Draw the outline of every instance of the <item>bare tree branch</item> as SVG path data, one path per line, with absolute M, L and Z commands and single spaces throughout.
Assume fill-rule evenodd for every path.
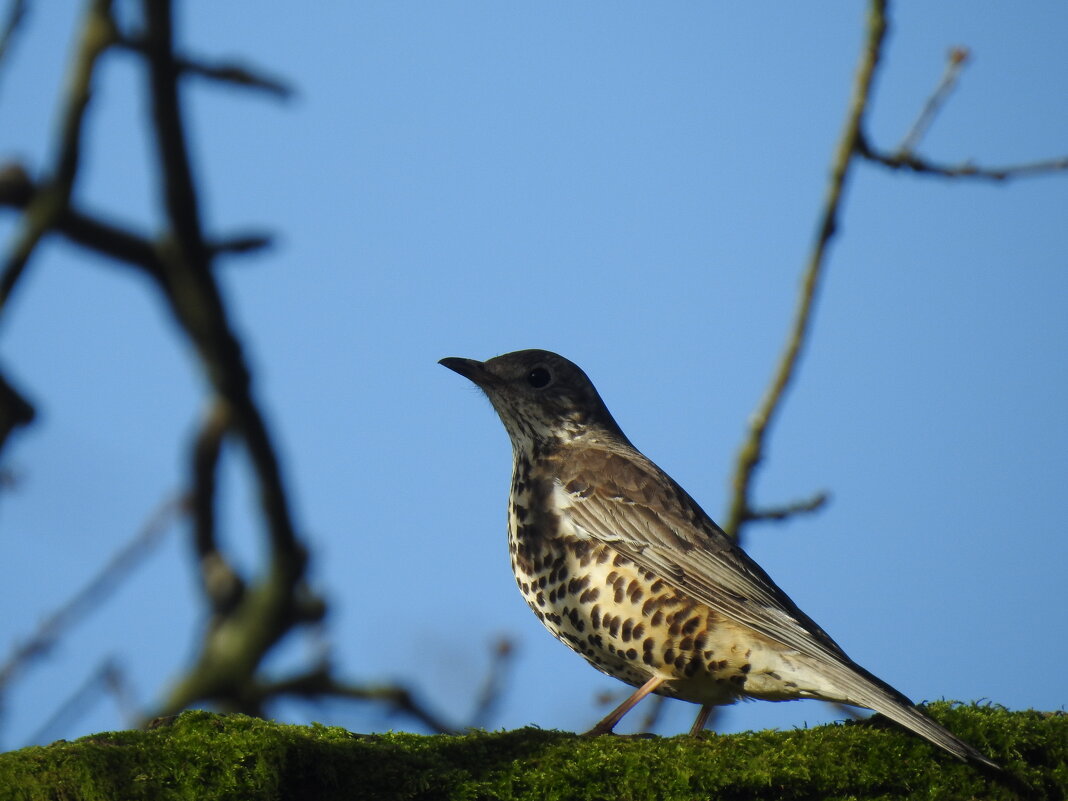
M 751 418 L 746 438 L 738 454 L 733 479 L 733 490 L 725 530 L 730 537 L 738 539 L 742 526 L 753 517 L 751 497 L 753 476 L 764 455 L 767 431 L 779 409 L 786 390 L 794 376 L 800 355 L 808 335 L 811 317 L 830 242 L 836 233 L 840 206 L 869 103 L 876 69 L 880 60 L 887 27 L 885 0 L 873 0 L 869 9 L 867 35 L 856 74 L 851 102 L 831 167 L 831 175 L 817 229 L 817 236 L 802 277 L 802 286 L 785 349 L 766 392 Z
M 914 151 L 955 87 L 964 66 L 969 62 L 970 54 L 967 48 L 955 47 L 949 51 L 946 68 L 938 85 L 923 107 L 917 119 L 907 133 L 896 151 L 889 153 L 877 150 L 862 131 L 856 143 L 856 151 L 859 156 L 890 169 L 910 171 L 919 174 L 952 179 L 975 179 L 992 182 L 1004 182 L 1012 179 L 1054 174 L 1068 169 L 1068 156 L 1005 166 L 982 167 L 969 160 L 955 165 L 936 163 L 917 156 Z
M 192 458 L 192 497 L 191 502 L 195 549 L 201 577 L 202 588 L 217 619 L 230 613 L 244 596 L 245 583 L 228 562 L 217 546 L 215 505 L 217 468 L 222 445 L 231 425 L 229 408 L 225 401 L 217 400 L 210 408 L 200 431 L 195 440 Z
M 875 150 L 866 139 L 862 139 L 858 144 L 858 154 L 870 161 L 891 169 L 909 171 L 919 174 L 952 179 L 974 179 L 990 182 L 1006 182 L 1012 179 L 1050 175 L 1068 170 L 1068 157 L 1055 158 L 1025 163 L 992 167 L 982 167 L 968 161 L 955 165 L 948 165 L 931 162 L 909 153 L 888 154 Z
M 136 267 L 157 278 L 162 276 L 162 264 L 154 243 L 136 234 L 97 219 L 67 206 L 53 218 L 51 228 L 73 242 L 104 256 L 128 265 Z M 31 205 L 35 196 L 42 190 L 35 186 L 21 165 L 9 163 L 0 168 L 0 206 L 23 209 Z
M 73 68 L 67 98 L 60 125 L 60 138 L 52 174 L 31 198 L 25 210 L 21 228 L 3 266 L 0 276 L 0 312 L 4 309 L 39 240 L 66 211 L 74 185 L 81 152 L 81 134 L 86 111 L 92 96 L 92 80 L 97 59 L 116 39 L 110 0 L 92 0 L 83 28 L 81 40 Z

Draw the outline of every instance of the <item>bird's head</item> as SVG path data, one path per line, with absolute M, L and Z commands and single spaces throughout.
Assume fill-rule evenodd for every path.
M 583 437 L 609 437 L 626 440 L 591 381 L 579 367 L 562 356 L 543 350 L 523 350 L 502 355 L 485 361 L 451 357 L 442 359 L 439 363 L 467 378 L 484 391 L 498 413 L 517 451 L 532 449 L 543 451 Z

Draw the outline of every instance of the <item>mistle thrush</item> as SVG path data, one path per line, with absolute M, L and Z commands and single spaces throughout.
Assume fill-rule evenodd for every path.
M 906 697 L 852 661 L 695 502 L 676 482 L 636 449 L 623 434 L 583 370 L 551 351 L 525 350 L 482 361 L 448 357 L 440 363 L 476 383 L 493 403 L 512 441 L 514 461 L 509 507 L 509 552 L 516 581 L 529 606 L 551 633 L 603 672 L 639 689 L 589 732 L 607 734 L 640 699 L 652 692 L 702 705 L 692 733 L 702 730 L 712 707 L 745 698 L 772 700 L 818 699 L 874 709 L 963 760 L 995 767 L 992 761 L 924 714 Z

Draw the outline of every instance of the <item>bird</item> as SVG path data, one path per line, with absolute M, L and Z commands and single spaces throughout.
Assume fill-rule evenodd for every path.
M 518 588 L 531 609 L 552 634 L 602 672 L 637 689 L 586 734 L 605 735 L 646 695 L 653 693 L 701 705 L 690 734 L 701 733 L 713 708 L 743 699 L 783 700 L 816 699 L 875 710 L 964 762 L 999 770 L 996 763 L 929 717 L 901 693 L 850 659 L 839 645 L 786 595 L 760 566 L 719 527 L 681 486 L 629 442 L 584 371 L 562 356 L 545 350 L 521 350 L 486 360 L 450 357 L 438 362 L 473 382 L 488 398 L 507 430 L 514 452 L 508 514 L 509 555 Z

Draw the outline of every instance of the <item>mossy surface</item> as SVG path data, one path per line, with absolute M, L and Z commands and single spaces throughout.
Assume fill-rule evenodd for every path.
M 155 730 L 106 733 L 0 755 L 0 797 L 6 801 L 137 799 L 471 799 L 716 799 L 994 799 L 1016 798 L 1063 799 L 1068 791 L 1068 715 L 935 703 L 928 709 L 937 719 L 1003 765 L 1016 779 L 1033 788 L 1023 795 L 882 720 L 790 731 L 661 738 L 602 737 L 588 740 L 569 733 L 531 729 L 497 733 L 478 732 L 461 736 L 426 736 L 407 734 L 358 735 L 336 727 L 284 725 L 253 718 L 192 711 Z

